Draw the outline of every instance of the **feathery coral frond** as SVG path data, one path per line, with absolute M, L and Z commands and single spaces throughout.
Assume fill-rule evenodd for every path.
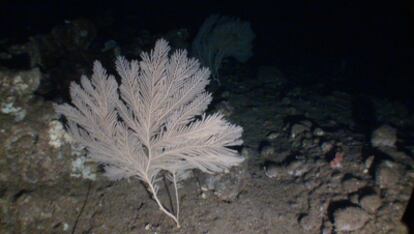
M 157 41 L 154 49 L 149 53 L 143 53 L 140 61 L 128 61 L 122 57 L 118 58 L 115 64 L 122 83 L 119 87 L 114 77 L 108 74 L 99 62 L 95 62 L 91 79 L 85 76 L 81 78 L 80 85 L 72 83 L 70 89 L 73 106 L 66 104 L 55 106 L 56 111 L 68 119 L 68 131 L 76 141 L 88 148 L 90 159 L 105 165 L 105 175 L 114 180 L 132 177 L 136 177 L 145 182 L 161 210 L 173 219 L 179 227 L 179 214 L 173 214 L 164 207 L 157 196 L 160 171 L 166 171 L 170 173 L 175 189 L 179 180 L 192 169 L 198 169 L 210 173 L 219 172 L 244 161 L 237 152 L 227 147 L 241 144 L 242 128 L 226 122 L 221 114 L 208 115 L 203 114 L 212 98 L 210 94 L 205 91 L 210 73 L 208 69 L 202 68 L 197 60 L 188 58 L 186 50 L 177 50 L 169 57 L 170 46 L 163 39 Z M 199 115 L 201 119 L 196 120 Z

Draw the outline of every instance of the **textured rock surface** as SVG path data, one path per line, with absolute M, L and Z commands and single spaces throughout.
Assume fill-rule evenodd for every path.
M 245 162 L 242 167 L 238 167 L 233 169 L 228 173 L 215 175 L 202 175 L 204 182 L 201 186 L 207 190 L 213 191 L 214 195 L 218 197 L 222 201 L 230 202 L 235 201 L 244 188 L 245 186 L 246 180 L 249 176 L 247 170 Z
M 396 129 L 392 127 L 387 125 L 383 125 L 375 130 L 372 134 L 371 139 L 371 144 L 375 147 L 395 147 L 395 144 L 397 140 L 397 131 Z
M 41 71 L 37 68 L 33 68 L 35 69 L 24 71 L 0 70 L 0 112 L 6 115 L 13 116 L 16 122 L 23 120 L 26 116 L 29 103 L 33 96 L 33 92 L 37 89 L 40 83 L 42 76 Z
M 391 190 L 397 186 L 398 186 L 399 182 L 400 182 L 401 174 L 400 170 L 397 170 L 400 168 L 397 164 L 390 161 L 383 161 L 376 169 L 376 182 L 379 186 L 380 188 L 384 188 L 391 189 Z
M 335 230 L 338 231 L 355 231 L 362 228 L 367 222 L 369 218 L 368 214 L 363 210 L 359 208 L 355 207 L 345 207 L 347 208 L 340 209 L 334 212 L 334 218 Z
M 359 202 L 362 208 L 371 213 L 375 213 L 381 206 L 382 204 L 382 200 L 379 196 L 375 194 L 370 194 L 372 195 L 367 195 L 362 197 Z

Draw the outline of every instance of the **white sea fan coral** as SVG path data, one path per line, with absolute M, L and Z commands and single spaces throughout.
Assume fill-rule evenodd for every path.
M 116 60 L 116 68 L 122 82 L 119 87 L 114 77 L 108 74 L 99 62 L 95 62 L 91 80 L 83 75 L 79 84 L 71 83 L 70 92 L 73 106 L 68 104 L 56 105 L 55 108 L 58 113 L 64 115 L 68 121 L 67 128 L 73 139 L 87 148 L 90 159 L 104 165 L 107 177 L 115 180 L 132 177 L 136 177 L 148 185 L 148 189 L 162 211 L 170 217 L 179 225 L 179 209 L 177 183 L 190 169 L 199 169 L 208 173 L 220 172 L 243 161 L 236 151 L 228 147 L 242 144 L 242 128 L 226 122 L 221 114 L 205 115 L 205 111 L 212 98 L 205 90 L 210 73 L 207 68 L 201 68 L 197 60 L 188 58 L 185 50 L 177 50 L 169 56 L 170 47 L 165 40 L 159 39 L 151 53 L 143 53 L 140 61 L 128 61 L 121 57 Z M 165 208 L 157 196 L 161 170 L 168 172 L 174 185 L 177 207 L 175 214 Z

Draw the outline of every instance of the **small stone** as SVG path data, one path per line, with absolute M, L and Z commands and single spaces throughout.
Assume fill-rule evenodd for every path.
M 271 131 L 273 132 L 268 133 L 266 137 L 268 140 L 273 140 L 277 138 L 277 136 L 278 138 L 280 134 L 276 132 Z
M 382 204 L 382 200 L 379 196 L 375 194 L 370 194 L 372 195 L 367 195 L 362 197 L 359 202 L 362 208 L 371 213 L 375 213 L 381 206 Z
M 299 223 L 304 230 L 307 231 L 312 231 L 316 230 L 320 228 L 322 224 L 322 219 L 316 214 L 307 214 L 300 217 L 299 222 Z
M 299 177 L 303 175 L 307 172 L 309 171 L 309 169 L 305 163 L 304 161 L 292 161 L 287 167 L 287 173 L 292 176 L 297 177 Z
M 313 139 L 307 138 L 305 139 L 303 139 L 301 143 L 301 147 L 306 148 L 308 148 L 312 146 L 313 144 Z
M 376 168 L 375 178 L 376 182 L 376 184 L 381 188 L 388 188 L 386 189 L 394 188 L 399 182 L 401 178 L 401 174 L 400 174 L 398 166 L 394 163 L 390 161 L 386 161 L 382 163 Z
M 320 128 L 316 128 L 315 130 L 314 128 L 313 135 L 320 137 L 325 135 L 325 132 Z
M 243 188 L 245 183 L 244 184 L 245 179 L 249 176 L 247 169 L 246 164 L 243 164 L 244 166 L 232 169 L 232 173 L 213 175 L 205 175 L 202 181 L 202 186 L 206 187 L 210 191 L 214 191 L 214 195 L 218 197 L 222 201 L 230 202 L 235 201 L 238 197 Z
M 336 210 L 334 213 L 334 218 L 335 230 L 339 232 L 340 231 L 355 231 L 362 228 L 368 221 L 369 219 L 369 215 L 363 210 L 357 207 L 347 207 L 345 208 Z
M 264 172 L 267 177 L 272 178 L 277 178 L 281 176 L 282 172 L 282 168 L 279 166 L 275 164 L 269 164 L 271 165 L 266 165 L 264 168 Z
M 395 147 L 395 144 L 397 140 L 397 131 L 396 129 L 392 127 L 387 125 L 383 125 L 375 130 L 372 134 L 371 139 L 371 143 L 373 147 Z
M 322 142 L 321 149 L 324 155 L 325 154 L 329 152 L 334 148 L 334 144 L 330 142 L 324 142 L 323 144 Z
M 63 231 L 68 231 L 69 229 L 69 224 L 65 222 L 63 224 Z
M 214 195 L 218 197 L 220 200 L 228 202 L 232 202 L 236 200 L 241 191 L 241 188 L 239 184 L 235 184 L 229 185 L 231 183 L 221 183 L 215 186 Z
M 366 186 L 366 181 L 360 180 L 356 178 L 352 177 L 350 178 L 348 178 L 343 181 L 342 180 L 341 186 L 342 190 L 346 193 L 352 193 L 357 191 L 362 188 Z
M 294 139 L 298 137 L 300 135 L 304 133 L 309 131 L 310 130 L 310 126 L 306 126 L 308 125 L 301 123 L 297 123 L 299 124 L 294 124 L 291 129 L 291 133 L 290 134 L 292 139 Z
M 324 227 L 321 232 L 323 234 L 332 234 L 333 232 L 331 227 Z
M 364 168 L 363 172 L 364 174 L 368 174 L 371 168 L 373 162 L 375 158 L 375 157 L 376 156 L 372 155 L 370 156 L 365 160 L 364 164 Z
M 354 193 L 352 194 L 350 194 L 348 198 L 350 202 L 354 204 L 358 204 L 359 200 L 358 194 Z

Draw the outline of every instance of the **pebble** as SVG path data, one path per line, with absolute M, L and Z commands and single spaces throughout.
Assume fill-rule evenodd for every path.
M 363 209 L 356 207 L 350 206 L 345 208 L 339 209 L 334 212 L 334 220 L 335 230 L 338 231 L 355 231 L 362 228 L 368 221 L 369 220 L 369 216 L 367 212 L 366 213 Z
M 375 213 L 382 205 L 382 200 L 378 195 L 374 194 L 370 194 L 370 195 L 363 196 L 360 200 L 359 203 L 363 209 L 369 212 L 370 213 Z
M 382 126 L 376 129 L 372 134 L 371 139 L 371 143 L 373 147 L 395 147 L 395 144 L 397 140 L 397 130 L 394 128 L 390 126 L 386 125 L 382 125 Z
M 375 177 L 376 184 L 381 188 L 388 188 L 386 189 L 394 188 L 399 182 L 401 178 L 401 176 L 398 169 L 396 164 L 390 161 L 386 161 L 384 162 L 383 162 L 376 168 Z

